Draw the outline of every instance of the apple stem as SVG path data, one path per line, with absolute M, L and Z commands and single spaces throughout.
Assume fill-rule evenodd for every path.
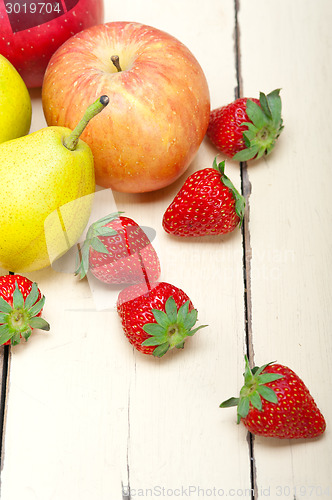
M 85 128 L 88 124 L 90 120 L 104 109 L 108 105 L 109 101 L 109 97 L 106 95 L 102 95 L 101 97 L 88 107 L 83 117 L 72 132 L 64 139 L 63 144 L 65 147 L 71 151 L 73 151 L 76 149 L 79 139 Z
M 119 73 L 120 71 L 121 73 L 122 69 L 119 62 L 119 56 L 117 55 L 113 55 L 111 58 L 111 60 L 113 64 L 116 68 Z

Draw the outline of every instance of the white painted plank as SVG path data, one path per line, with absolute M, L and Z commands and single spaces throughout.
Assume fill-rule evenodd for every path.
M 331 261 L 332 238 L 330 229 L 332 216 L 330 189 L 332 178 L 331 162 L 330 117 L 332 111 L 331 88 L 332 79 L 331 56 L 332 40 L 330 22 L 332 12 L 331 2 L 322 0 L 315 2 L 305 0 L 289 2 L 284 0 L 277 2 L 256 0 L 241 3 L 239 19 L 241 40 L 243 95 L 255 97 L 260 90 L 266 92 L 282 87 L 283 113 L 285 127 L 279 143 L 271 156 L 248 167 L 252 190 L 250 201 L 250 238 L 252 250 L 251 271 L 253 343 L 256 365 L 276 359 L 294 369 L 307 384 L 326 418 L 328 429 L 322 439 L 304 443 L 279 442 L 256 437 L 255 448 L 258 488 L 270 488 L 270 498 L 283 497 L 325 498 L 328 486 L 332 495 L 331 434 L 330 430 L 332 406 L 330 397 L 332 346 L 330 331 L 332 318 L 331 301 L 332 266 Z
M 153 227 L 157 228 L 162 266 L 162 279 L 173 283 L 186 291 L 199 311 L 199 322 L 210 325 L 187 342 L 183 352 L 175 352 L 161 360 L 145 359 L 139 354 L 135 355 L 136 364 L 135 379 L 130 391 L 130 485 L 135 492 L 164 487 L 174 492 L 191 485 L 207 489 L 212 488 L 248 487 L 249 481 L 248 462 L 248 451 L 243 430 L 239 429 L 234 422 L 224 423 L 225 414 L 218 408 L 222 398 L 226 397 L 239 381 L 225 376 L 242 360 L 244 336 L 243 288 L 241 262 L 241 236 L 239 232 L 229 237 L 188 242 L 171 239 L 159 229 L 158 217 L 162 211 L 160 202 L 154 199 L 154 207 L 161 207 L 153 213 Z M 203 164 L 210 158 L 203 147 L 195 164 Z M 139 207 L 146 210 L 142 220 L 152 220 L 150 206 Z M 238 439 L 239 432 L 242 438 Z
M 171 239 L 161 229 L 161 216 L 185 177 L 161 192 L 142 195 L 114 194 L 118 208 L 141 224 L 156 229 L 163 279 L 183 288 L 191 297 L 199 312 L 200 323 L 209 323 L 208 327 L 189 340 L 183 352 L 171 353 L 161 360 L 147 358 L 133 350 L 122 333 L 119 320 L 114 310 L 96 312 L 93 297 L 87 282 L 78 282 L 73 276 L 50 269 L 31 274 L 30 278 L 36 280 L 47 297 L 45 316 L 51 325 L 50 333 L 36 332 L 27 344 L 12 349 L 2 480 L 2 496 L 4 500 L 22 499 L 77 500 L 121 498 L 120 485 L 131 485 L 133 499 L 142 491 L 152 489 L 155 497 L 162 488 L 176 496 L 186 497 L 190 487 L 191 498 L 199 498 L 212 492 L 233 489 L 248 493 L 250 486 L 249 455 L 245 431 L 218 408 L 220 402 L 235 392 L 241 381 L 238 375 L 244 352 L 244 326 L 241 231 L 226 237 L 202 239 L 193 242 Z M 171 1 L 164 6 L 148 0 L 125 1 L 111 5 L 106 1 L 106 20 L 135 20 L 163 29 L 180 39 L 190 48 L 201 64 L 208 78 L 213 108 L 233 99 L 236 84 L 234 56 L 234 1 L 179 2 Z M 205 140 L 188 173 L 211 164 L 215 154 L 214 148 Z M 34 130 L 45 126 L 38 91 L 33 91 Z M 239 189 L 240 181 L 238 164 L 230 164 L 227 172 Z M 127 452 L 129 473 L 127 478 Z
M 243 491 L 250 488 L 249 455 L 244 431 L 233 422 L 226 423 L 227 417 L 218 407 L 222 399 L 235 389 L 238 380 L 229 376 L 225 385 L 225 374 L 229 374 L 243 357 L 244 327 L 241 236 L 239 232 L 228 237 L 195 241 L 181 241 L 171 238 L 162 232 L 160 216 L 182 183 L 182 179 L 160 193 L 144 197 L 154 203 L 139 204 L 143 222 L 151 221 L 160 239 L 159 243 L 162 266 L 162 279 L 173 283 L 187 291 L 199 311 L 200 322 L 210 326 L 188 342 L 183 353 L 174 352 L 169 357 L 158 361 L 135 356 L 136 363 L 135 378 L 130 390 L 130 424 L 129 457 L 130 483 L 133 497 L 144 494 L 157 498 L 158 494 L 180 495 L 184 498 L 190 492 L 192 498 L 207 495 L 215 488 L 220 491 L 237 488 Z M 235 85 L 234 44 L 234 2 L 208 2 L 203 6 L 198 2 L 191 3 L 187 35 L 184 31 L 185 7 L 177 2 L 172 7 L 172 2 L 168 5 L 172 13 L 176 6 L 178 25 L 165 15 L 162 22 L 169 21 L 165 29 L 187 43 L 202 65 L 209 81 L 213 108 L 233 98 Z M 189 171 L 211 165 L 216 150 L 205 141 Z M 230 174 L 239 187 L 239 171 L 237 165 L 230 167 Z M 122 195 L 115 195 L 120 207 L 125 200 Z M 156 26 L 157 17 L 147 21 Z

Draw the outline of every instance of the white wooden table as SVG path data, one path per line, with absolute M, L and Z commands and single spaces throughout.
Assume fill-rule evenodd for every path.
M 189 170 L 178 182 L 159 192 L 140 195 L 113 194 L 118 208 L 145 226 L 155 227 L 163 279 L 187 291 L 199 312 L 200 323 L 210 325 L 187 343 L 183 352 L 170 353 L 162 359 L 152 359 L 135 351 L 125 339 L 114 307 L 98 311 L 88 282 L 52 268 L 27 275 L 38 283 L 47 298 L 43 316 L 52 324 L 50 333 L 35 332 L 27 344 L 2 349 L 2 404 L 4 411 L 2 445 L 1 500 L 112 500 L 144 498 L 218 498 L 222 497 L 324 499 L 332 496 L 332 409 L 331 386 L 332 360 L 332 268 L 331 264 L 332 106 L 332 5 L 330 0 L 168 0 L 167 4 L 151 0 L 106 1 L 105 21 L 138 21 L 165 30 L 185 43 L 201 64 L 210 86 L 212 108 L 228 103 L 238 95 L 257 97 L 260 90 L 267 92 L 281 87 L 285 128 L 272 155 L 251 165 L 227 161 L 228 174 L 247 197 L 247 212 L 243 228 L 227 236 L 186 241 L 169 238 L 161 227 L 162 214 L 189 173 L 212 164 L 216 151 L 206 138 Z M 243 425 L 236 425 L 236 409 L 221 410 L 218 405 L 241 388 L 245 352 L 257 365 L 274 360 L 289 366 L 301 376 L 313 394 L 327 422 L 326 434 L 320 439 L 296 442 L 250 437 Z M 33 90 L 33 131 L 45 126 L 39 90 Z

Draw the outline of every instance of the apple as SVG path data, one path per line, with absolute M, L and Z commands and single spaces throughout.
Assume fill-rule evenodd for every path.
M 10 1 L 4 0 L 0 2 L 0 23 L 1 27 L 0 40 L 0 53 L 10 61 L 21 75 L 28 88 L 38 87 L 42 85 L 43 76 L 50 57 L 61 44 L 74 34 L 93 25 L 102 23 L 104 19 L 104 7 L 103 0 L 63 0 L 42 2 L 27 0 Z
M 186 170 L 196 154 L 206 132 L 210 111 L 210 99 L 208 85 L 201 66 L 188 48 L 176 38 L 156 28 L 133 22 L 112 22 L 89 28 L 72 37 L 60 47 L 52 57 L 46 71 L 42 89 L 42 99 L 44 114 L 48 125 L 59 125 L 73 128 L 85 105 L 102 94 L 109 95 L 110 105 L 87 126 L 82 138 L 90 147 L 94 156 L 96 179 L 98 185 L 118 191 L 138 193 L 157 190 L 171 184 Z

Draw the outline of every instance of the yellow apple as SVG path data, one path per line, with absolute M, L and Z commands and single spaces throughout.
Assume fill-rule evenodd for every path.
M 0 54 L 0 143 L 26 135 L 30 130 L 32 110 L 30 96 L 26 86 L 21 77 L 14 67 L 5 57 Z

